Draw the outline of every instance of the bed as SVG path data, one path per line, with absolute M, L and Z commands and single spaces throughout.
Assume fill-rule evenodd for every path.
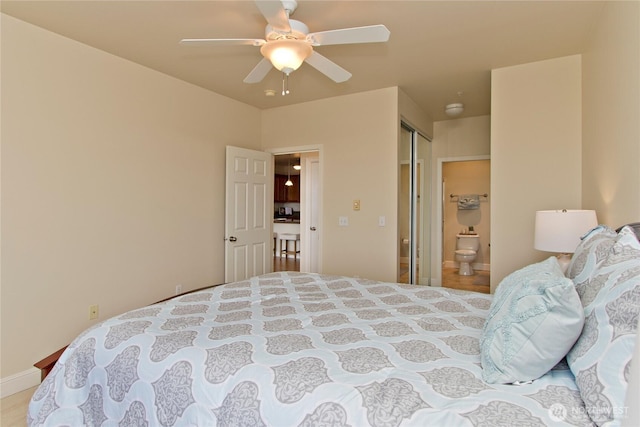
M 69 346 L 30 400 L 28 425 L 153 426 L 459 426 L 618 425 L 628 418 L 625 398 L 635 340 L 640 299 L 640 244 L 630 226 L 617 232 L 601 225 L 584 236 L 566 276 L 557 274 L 555 257 L 528 266 L 504 278 L 494 295 L 432 287 L 405 285 L 348 277 L 292 272 L 273 273 L 192 293 L 117 316 L 83 332 Z

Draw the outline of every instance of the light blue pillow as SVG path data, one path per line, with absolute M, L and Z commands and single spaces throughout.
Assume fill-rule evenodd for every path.
M 505 277 L 498 287 L 487 317 L 480 342 L 481 359 L 483 379 L 489 383 L 512 383 L 533 380 L 545 374 L 561 360 L 571 348 L 581 333 L 584 322 L 584 311 L 578 295 L 571 280 L 565 277 L 555 257 L 550 257 L 545 261 L 527 266 Z
M 640 243 L 631 227 L 624 227 L 616 237 L 612 245 L 607 245 L 609 249 L 604 260 L 598 263 L 588 279 L 576 285 L 582 301 L 586 318 L 583 331 L 573 348 L 567 353 L 567 361 L 576 378 L 576 383 L 591 419 L 598 425 L 620 425 L 627 416 L 629 408 L 625 406 L 625 395 L 628 388 L 631 362 L 637 334 L 637 325 L 640 314 Z
M 570 264 L 567 271 L 566 276 L 573 280 L 574 284 L 578 287 L 591 279 L 598 266 L 606 259 L 617 237 L 617 233 L 612 229 L 605 225 L 599 225 L 582 236 L 579 244 L 572 256 Z M 580 288 L 578 292 L 580 295 Z M 583 306 L 585 305 L 583 300 Z

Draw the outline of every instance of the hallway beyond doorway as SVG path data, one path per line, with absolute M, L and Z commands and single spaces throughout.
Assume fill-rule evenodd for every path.
M 300 258 L 296 257 L 295 259 L 293 258 L 287 257 L 273 256 L 273 272 L 284 271 L 300 271 Z

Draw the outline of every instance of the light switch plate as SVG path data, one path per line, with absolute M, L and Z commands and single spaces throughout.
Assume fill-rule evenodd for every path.
M 359 211 L 360 209 L 360 200 L 354 200 L 353 203 L 353 210 L 355 211 Z
M 340 216 L 339 219 L 339 226 L 347 226 L 349 225 L 348 221 L 348 217 L 346 216 Z

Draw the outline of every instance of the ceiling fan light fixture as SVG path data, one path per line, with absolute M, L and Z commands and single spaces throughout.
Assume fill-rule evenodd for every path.
M 271 62 L 274 67 L 288 75 L 291 72 L 296 70 L 301 66 L 305 59 L 311 55 L 313 50 L 310 44 L 304 41 L 292 39 L 284 39 L 271 41 L 263 45 L 260 50 L 261 54 Z
M 445 106 L 445 112 L 448 116 L 453 117 L 460 115 L 464 110 L 464 104 L 460 103 L 452 103 Z

